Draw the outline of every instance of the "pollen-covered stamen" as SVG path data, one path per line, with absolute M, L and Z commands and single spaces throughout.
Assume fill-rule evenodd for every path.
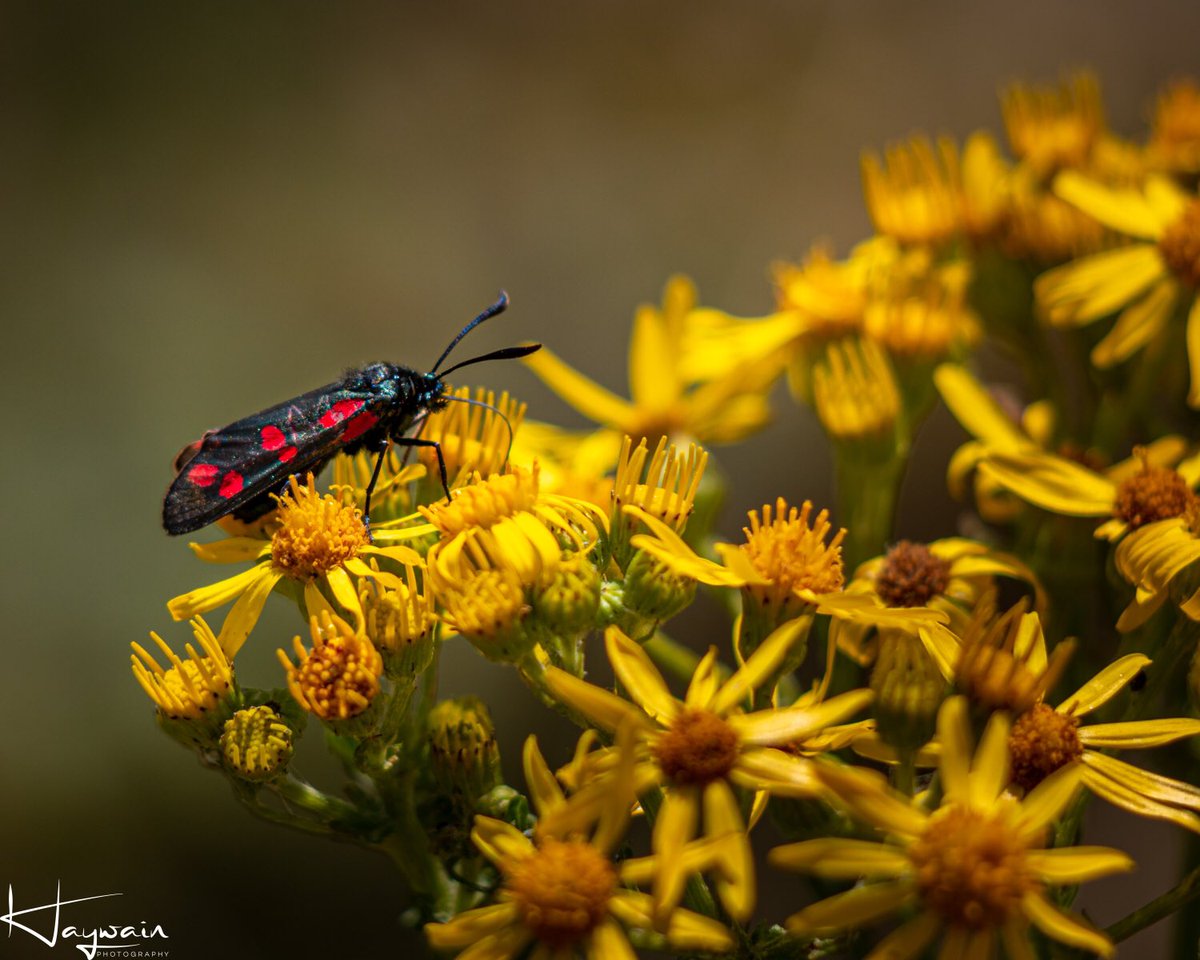
M 686 453 L 682 456 L 674 445 L 668 445 L 666 437 L 660 437 L 651 456 L 644 438 L 635 445 L 628 435 L 624 440 L 618 462 L 612 495 L 615 508 L 614 516 L 620 517 L 623 505 L 635 505 L 681 532 L 691 513 L 708 458 L 707 452 L 694 444 L 690 444 Z
M 1159 252 L 1167 266 L 1185 283 L 1194 288 L 1200 288 L 1200 200 L 1192 200 L 1180 218 L 1166 228 L 1158 243 Z
M 1200 497 L 1194 493 L 1190 493 L 1183 515 L 1184 520 L 1188 529 L 1194 537 L 1200 537 Z
M 505 519 L 521 512 L 532 512 L 537 503 L 539 488 L 539 470 L 536 462 L 531 470 L 513 468 L 510 473 L 493 475 L 487 479 L 459 488 L 450 504 L 443 501 L 418 508 L 427 521 L 439 529 L 444 537 L 451 537 L 471 528 L 490 528 Z
M 884 562 L 875 579 L 876 591 L 889 607 L 920 607 L 944 593 L 949 583 L 950 563 L 932 553 L 926 545 L 909 541 L 902 540 L 889 549 Z
M 362 714 L 371 704 L 379 690 L 379 677 L 382 672 L 382 659 L 366 637 L 355 633 L 346 622 L 324 610 L 320 617 L 311 618 L 310 624 L 313 646 L 311 652 L 305 650 L 299 637 L 295 637 L 293 643 L 299 663 L 294 666 L 281 650 L 278 657 L 288 671 L 288 687 L 293 696 L 305 709 L 324 720 L 345 720 Z
M 1078 721 L 1075 717 L 1059 713 L 1044 703 L 1038 703 L 1022 714 L 1012 726 L 1009 741 L 1013 782 L 1026 791 L 1032 790 L 1045 778 L 1060 768 L 1078 759 L 1084 751 L 1078 732 Z
M 446 610 L 445 620 L 456 631 L 474 642 L 489 644 L 510 637 L 530 610 L 523 587 L 514 572 L 506 568 L 481 570 L 459 583 L 442 585 L 439 589 L 440 599 Z
M 1114 515 L 1134 528 L 1157 521 L 1181 516 L 1187 508 L 1191 492 L 1184 478 L 1173 469 L 1151 465 L 1145 448 L 1136 448 L 1135 453 L 1142 461 L 1142 470 L 1122 481 L 1118 486 L 1115 499 Z
M 736 732 L 724 719 L 706 710 L 686 710 L 681 712 L 653 746 L 652 750 L 663 772 L 672 783 L 683 785 L 703 785 L 726 776 L 733 767 L 739 753 L 740 741 Z
M 524 924 L 539 942 L 555 950 L 564 950 L 585 937 L 608 917 L 608 903 L 616 889 L 617 873 L 611 862 L 592 846 L 580 840 L 561 841 L 547 837 L 531 856 L 516 862 L 509 868 L 505 886 L 509 895 L 518 904 Z
M 768 588 L 752 586 L 748 589 L 764 603 L 783 600 L 795 590 L 807 589 L 819 594 L 840 590 L 844 584 L 844 578 L 841 544 L 846 534 L 845 528 L 838 531 L 830 541 L 825 542 L 831 530 L 827 510 L 821 510 L 811 522 L 812 503 L 806 500 L 799 510 L 788 506 L 784 498 L 778 498 L 773 517 L 771 505 L 763 506 L 761 522 L 757 511 L 749 512 L 750 526 L 744 529 L 747 542 L 742 548 L 757 571 L 772 583 Z
M 908 849 L 908 857 L 913 865 L 915 881 L 923 903 L 950 925 L 978 930 L 1002 926 L 1019 911 L 1022 899 L 1039 885 L 1026 860 L 1027 848 L 1019 833 L 1002 818 L 990 812 L 949 805 L 934 813 L 922 834 Z
M 288 576 L 298 580 L 310 580 L 338 567 L 358 554 L 368 543 L 361 511 L 329 495 L 321 496 L 316 492 L 313 477 L 309 475 L 306 486 L 302 486 L 293 478 L 287 492 L 280 498 L 276 519 L 279 525 L 272 537 L 271 553 L 274 565 Z
M 193 633 L 203 655 L 191 644 L 185 645 L 186 661 L 177 656 L 159 635 L 152 632 L 150 637 L 171 666 L 164 668 L 151 653 L 139 644 L 133 643 L 132 669 L 136 679 L 164 717 L 174 720 L 198 720 L 211 713 L 233 688 L 233 667 L 211 630 L 202 618 L 197 617 L 192 623 Z

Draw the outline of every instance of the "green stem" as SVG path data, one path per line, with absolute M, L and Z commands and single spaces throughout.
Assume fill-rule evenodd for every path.
M 1136 910 L 1107 928 L 1105 932 L 1115 943 L 1119 943 L 1180 909 L 1200 896 L 1200 866 L 1183 877 L 1177 885 L 1167 892 Z M 1193 940 L 1186 948 L 1190 957 L 1196 957 L 1196 946 Z
M 839 445 L 835 445 L 835 474 L 837 486 L 838 520 L 848 530 L 841 548 L 846 569 L 853 570 L 864 561 L 881 554 L 893 534 L 895 510 L 901 481 L 905 469 L 906 457 L 898 456 L 884 462 L 871 462 L 851 456 Z

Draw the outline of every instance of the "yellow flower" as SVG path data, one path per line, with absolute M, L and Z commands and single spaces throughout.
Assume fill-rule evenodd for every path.
M 406 465 L 407 451 L 401 454 L 399 446 L 392 445 L 384 455 L 383 463 L 372 495 L 371 518 L 373 532 L 384 528 L 386 524 L 410 514 L 414 500 L 411 484 L 425 475 L 425 467 L 420 463 Z M 378 455 L 364 448 L 352 455 L 340 454 L 334 458 L 332 466 L 332 479 L 329 485 L 330 491 L 345 503 L 361 507 L 365 505 L 365 492 L 373 474 Z M 438 481 L 438 496 L 443 495 Z
M 993 586 L 993 578 L 1000 576 L 1021 580 L 1034 590 L 1039 610 L 1045 606 L 1042 590 L 1035 574 L 1016 557 L 965 538 L 948 538 L 925 544 L 903 540 L 892 546 L 885 555 L 863 562 L 847 590 L 852 593 L 873 594 L 886 606 L 892 608 L 927 608 L 943 612 L 948 616 L 949 629 L 921 629 L 919 633 L 931 656 L 947 678 L 952 677 L 959 645 L 952 632 L 965 629 L 979 601 Z M 838 622 L 830 626 L 839 647 L 862 665 L 873 659 L 874 647 L 867 642 L 871 629 L 869 624 Z
M 225 723 L 220 741 L 220 749 L 227 768 L 243 779 L 254 781 L 270 779 L 286 767 L 293 753 L 293 732 L 276 710 L 269 706 L 262 705 L 239 710 Z
M 509 462 L 530 469 L 535 462 L 539 465 L 539 488 L 546 493 L 563 495 L 584 500 L 604 509 L 611 504 L 612 480 L 610 474 L 617 462 L 618 452 L 613 433 L 605 428 L 588 432 L 569 431 L 546 423 L 525 420 L 515 438 Z
M 212 631 L 201 617 L 196 617 L 191 623 L 195 640 L 203 654 L 190 643 L 184 646 L 188 659 L 184 660 L 177 656 L 156 632 L 149 635 L 171 666 L 163 668 L 151 653 L 138 643 L 132 643 L 132 668 L 135 678 L 166 720 L 208 721 L 215 714 L 217 707 L 234 692 L 232 663 L 222 649 Z
M 1078 72 L 1057 87 L 1032 87 L 1022 84 L 1013 84 L 1002 94 L 1002 111 L 1007 134 L 1014 153 L 1040 175 L 1066 167 L 1079 167 L 1085 164 L 1105 128 L 1099 84 L 1093 73 Z
M 330 495 L 318 495 L 311 474 L 303 486 L 293 478 L 288 490 L 278 499 L 277 528 L 268 542 L 248 537 L 234 537 L 208 544 L 189 544 L 194 553 L 203 560 L 219 563 L 254 561 L 253 567 L 231 578 L 176 596 L 167 606 L 176 621 L 204 613 L 237 598 L 225 620 L 218 639 L 228 658 L 234 658 L 260 617 L 268 596 L 284 577 L 302 584 L 305 603 L 310 613 L 331 608 L 322 588 L 361 623 L 362 609 L 354 579 L 391 577 L 370 567 L 364 558 L 374 556 L 419 566 L 421 558 L 405 546 L 379 547 L 370 543 L 359 510 Z
M 612 430 L 614 442 L 622 435 L 653 440 L 661 437 L 693 439 L 703 443 L 732 443 L 763 428 L 770 416 L 766 393 L 783 366 L 778 356 L 764 355 L 751 364 L 730 366 L 727 356 L 712 350 L 697 362 L 717 364 L 721 374 L 695 383 L 684 368 L 684 357 L 695 326 L 696 290 L 689 279 L 673 276 L 665 288 L 662 310 L 643 305 L 636 314 L 629 354 L 630 401 L 626 401 L 570 367 L 544 347 L 523 361 L 556 392 L 584 415 Z
M 1120 311 L 1113 326 L 1092 351 L 1091 360 L 1102 369 L 1122 362 L 1157 337 L 1180 307 L 1188 307 L 1187 340 L 1191 380 L 1188 404 L 1200 407 L 1200 299 L 1195 295 L 1200 284 L 1200 201 L 1160 176 L 1148 177 L 1142 190 L 1109 187 L 1070 170 L 1056 177 L 1054 187 L 1057 194 L 1105 225 L 1132 239 L 1132 243 L 1066 264 L 1040 276 L 1035 285 L 1036 296 L 1050 323 L 1061 326 L 1083 326 Z
M 563 552 L 558 538 L 570 542 L 575 550 L 585 552 L 595 547 L 607 525 L 603 512 L 591 503 L 562 495 L 546 494 L 540 490 L 538 463 L 530 471 L 513 465 L 506 474 L 497 474 L 456 489 L 451 502 L 440 501 L 419 508 L 428 525 L 404 530 L 404 536 L 436 531 L 441 538 L 428 552 L 427 561 L 431 574 L 441 579 L 434 584 L 451 582 L 478 569 L 508 566 L 526 586 L 552 575 Z
M 1136 588 L 1136 596 L 1117 621 L 1118 629 L 1124 631 L 1134 629 L 1149 619 L 1169 596 L 1172 583 L 1200 559 L 1200 498 L 1189 496 L 1183 515 L 1146 524 L 1125 537 L 1118 546 L 1115 555 L 1115 564 L 1119 573 Z M 1191 591 L 1179 604 L 1180 610 L 1192 620 L 1200 620 L 1200 588 Z
M 825 362 L 813 368 L 814 403 L 819 419 L 831 439 L 846 441 L 862 441 L 881 440 L 892 436 L 901 408 L 901 399 L 886 353 L 876 342 L 869 340 L 848 340 L 829 344 L 825 353 Z
M 1009 211 L 1011 188 L 1011 173 L 993 137 L 986 132 L 978 131 L 969 137 L 964 147 L 962 163 L 962 226 L 968 237 L 977 243 L 990 237 L 1004 227 Z
M 1056 772 L 1020 801 L 1007 794 L 1009 722 L 1004 714 L 993 715 L 972 758 L 966 702 L 957 696 L 944 703 L 937 720 L 942 749 L 939 767 L 943 795 L 940 805 L 930 812 L 886 788 L 875 774 L 818 761 L 819 775 L 857 817 L 887 834 L 885 843 L 828 837 L 775 848 L 769 858 L 772 865 L 841 881 L 873 880 L 809 906 L 787 919 L 788 930 L 798 936 L 819 936 L 866 925 L 896 913 L 917 912 L 878 944 L 875 955 L 905 960 L 918 957 L 940 939 L 942 956 L 991 957 L 1000 944 L 1009 957 L 1032 958 L 1035 954 L 1028 937 L 1030 924 L 1054 940 L 1108 957 L 1115 947 L 1104 934 L 1054 906 L 1045 887 L 1072 884 L 1132 869 L 1132 861 L 1119 851 L 1100 847 L 1044 849 L 1048 828 L 1074 796 L 1082 775 L 1077 763 Z
M 635 446 L 628 435 L 623 441 L 612 492 L 612 509 L 610 517 L 610 548 L 619 565 L 624 569 L 629 559 L 629 539 L 637 528 L 637 522 L 624 512 L 624 508 L 631 505 L 649 513 L 672 528 L 677 533 L 682 533 L 692 512 L 708 458 L 707 452 L 694 444 L 689 444 L 686 455 L 681 455 L 674 444 L 669 446 L 665 437 L 659 439 L 651 456 L 644 437 Z
M 971 265 L 961 259 L 935 266 L 914 261 L 908 265 L 898 264 L 868 302 L 864 314 L 864 333 L 884 346 L 900 364 L 927 363 L 937 361 L 971 348 L 981 336 L 982 324 L 968 302 L 967 291 L 971 276 Z
M 307 711 L 326 721 L 347 721 L 362 717 L 373 704 L 380 689 L 379 680 L 383 670 L 382 658 L 364 634 L 355 632 L 345 621 L 324 609 L 310 617 L 310 630 L 313 646 L 311 651 L 305 649 L 299 636 L 294 637 L 293 646 L 298 662 L 294 665 L 281 648 L 276 655 L 287 672 L 287 687 L 295 700 Z
M 1180 437 L 1165 437 L 1146 447 L 1135 448 L 1135 455 L 1101 473 L 1062 457 L 1035 450 L 1005 452 L 988 450 L 979 466 L 984 475 L 1033 505 L 1054 513 L 1071 517 L 1109 518 L 1096 529 L 1096 537 L 1116 541 L 1128 531 L 1153 522 L 1183 515 L 1193 488 L 1200 477 L 1200 456 L 1193 456 L 1172 469 L 1169 465 L 1177 462 L 1185 447 Z
M 1018 170 L 1010 180 L 1009 204 L 1000 246 L 1009 258 L 1027 260 L 1039 266 L 1060 264 L 1071 259 L 1098 252 L 1111 244 L 1111 234 L 1103 225 L 1081 210 L 1057 196 L 1043 184 L 1040 178 L 1027 175 L 1028 171 Z
M 1054 709 L 1040 701 L 1015 719 L 1009 740 L 1013 784 L 1028 792 L 1061 768 L 1078 761 L 1082 766 L 1082 784 L 1099 797 L 1135 815 L 1168 821 L 1200 833 L 1200 790 L 1190 784 L 1148 772 L 1111 756 L 1107 751 L 1155 747 L 1200 734 L 1200 720 L 1189 718 L 1170 718 L 1108 723 L 1081 724 L 1081 719 L 1113 698 L 1152 661 L 1141 654 L 1129 654 L 1108 665 Z
M 961 172 L 957 148 L 951 138 L 939 138 L 935 146 L 926 137 L 912 137 L 908 143 L 895 144 L 887 149 L 882 160 L 873 153 L 864 153 L 862 160 L 862 173 L 866 204 L 878 232 L 904 243 L 937 245 L 952 239 L 962 229 Z
M 612 856 L 625 831 L 633 803 L 632 748 L 627 736 L 617 740 L 621 758 L 604 792 L 588 791 L 565 797 L 530 736 L 523 755 L 529 795 L 539 819 L 531 839 L 509 823 L 483 816 L 477 816 L 471 839 L 504 878 L 496 903 L 464 912 L 445 924 L 427 924 L 425 930 L 433 949 L 458 951 L 474 960 L 503 960 L 528 956 L 533 960 L 546 960 L 580 954 L 591 960 L 634 957 L 623 928 L 652 929 L 655 918 L 650 896 L 621 886 L 629 869 L 628 863 L 615 864 Z M 676 950 L 722 952 L 733 946 L 732 936 L 720 923 L 685 910 L 673 910 L 663 925 L 667 943 Z
M 820 703 L 803 702 L 787 709 L 768 709 L 746 714 L 741 710 L 758 687 L 773 679 L 790 654 L 805 625 L 795 620 L 773 632 L 727 681 L 720 683 L 714 647 L 698 664 L 683 701 L 676 699 L 643 649 L 613 626 L 606 633 L 606 647 L 615 675 L 634 703 L 555 668 L 548 668 L 545 679 L 557 697 L 604 730 L 615 731 L 628 724 L 641 748 L 634 777 L 639 794 L 659 783 L 665 791 L 652 834 L 652 849 L 660 861 L 653 888 L 657 917 L 668 916 L 681 896 L 686 875 L 680 854 L 696 834 L 702 809 L 704 814 L 704 836 L 713 839 L 728 835 L 741 851 L 716 887 L 726 909 L 737 921 L 748 918 L 754 906 L 753 856 L 734 786 L 794 796 L 811 796 L 816 792 L 807 761 L 775 748 L 812 735 L 864 708 L 872 698 L 870 690 L 857 690 Z
M 626 510 L 646 523 L 653 535 L 640 534 L 632 538 L 633 546 L 654 556 L 671 569 L 708 585 L 742 588 L 744 608 L 768 622 L 780 623 L 807 611 L 886 625 L 907 626 L 946 620 L 945 614 L 928 610 L 885 607 L 877 597 L 846 592 L 840 546 L 844 530 L 828 540 L 831 529 L 826 510 L 812 517 L 812 504 L 807 500 L 799 510 L 779 498 L 774 507 L 765 505 L 760 519 L 759 511 L 750 511 L 745 544 L 716 543 L 715 549 L 723 562 L 719 564 L 697 555 L 675 532 L 652 516 L 631 506 Z
M 1200 170 L 1200 88 L 1193 79 L 1184 79 L 1171 84 L 1158 98 L 1153 118 L 1152 131 L 1147 150 L 1151 164 L 1159 169 L 1175 172 L 1194 173 Z

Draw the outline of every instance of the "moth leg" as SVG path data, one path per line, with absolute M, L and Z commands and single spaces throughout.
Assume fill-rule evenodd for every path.
M 365 492 L 365 496 L 363 520 L 369 542 L 374 543 L 370 525 L 371 497 L 378 480 L 389 445 L 389 440 L 385 436 L 378 444 L 377 454 L 371 478 Z
M 433 448 L 437 457 L 441 482 L 448 502 L 451 498 L 448 483 L 448 474 L 440 442 L 433 440 L 411 437 L 402 437 L 392 441 L 398 446 Z
M 428 411 L 416 419 L 409 427 L 412 437 L 419 437 L 428 417 Z M 407 466 L 412 453 L 412 446 L 411 444 L 404 454 L 401 460 L 401 466 L 402 468 Z

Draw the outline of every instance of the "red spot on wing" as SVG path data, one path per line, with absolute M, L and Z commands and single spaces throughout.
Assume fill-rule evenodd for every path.
M 296 446 L 289 446 L 280 453 L 278 458 L 279 462 L 285 463 L 288 462 L 294 458 L 298 452 Z
M 340 439 L 344 442 L 349 442 L 359 437 L 366 432 L 378 422 L 378 417 L 370 411 L 364 411 L 349 421 Z
M 281 449 L 285 444 L 285 438 L 283 432 L 279 427 L 273 425 L 269 425 L 262 428 L 261 433 L 263 451 L 273 451 Z
M 223 497 L 228 499 L 238 493 L 244 487 L 244 481 L 243 477 L 240 473 L 231 470 L 226 473 L 223 478 L 218 492 Z
M 330 428 L 335 426 L 354 414 L 364 406 L 364 401 L 358 400 L 343 400 L 336 403 L 324 414 L 319 418 L 319 422 L 323 427 Z
M 214 483 L 219 472 L 218 467 L 212 464 L 197 464 L 191 468 L 188 474 L 188 479 L 194 484 L 201 487 L 207 487 Z

